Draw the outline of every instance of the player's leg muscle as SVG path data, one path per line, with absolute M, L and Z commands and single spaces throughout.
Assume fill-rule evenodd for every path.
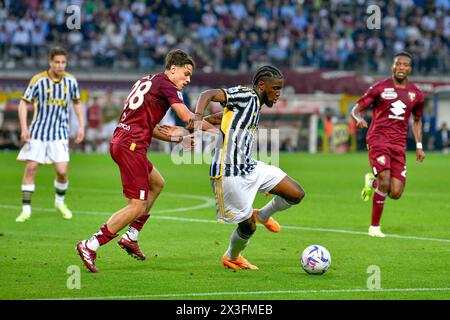
M 287 176 L 281 180 L 281 182 L 276 185 L 270 192 L 272 194 L 278 195 L 286 200 L 290 203 L 297 204 L 301 202 L 305 195 L 304 191 L 297 181 L 293 180 L 291 177 Z
M 164 179 L 159 172 L 154 166 L 153 169 L 150 173 L 149 175 L 150 191 L 150 192 L 159 194 L 161 192 L 165 185 L 165 181 Z
M 25 168 L 25 170 L 23 180 L 23 184 L 33 184 L 34 182 L 34 178 L 36 174 L 39 163 L 34 161 L 27 161 Z
M 115 213 L 111 217 L 107 222 L 107 226 L 112 233 L 117 233 L 130 223 L 135 220 L 145 212 L 146 208 L 146 201 L 137 199 L 129 199 L 128 205 Z
M 57 162 L 53 165 L 55 165 L 55 169 L 57 177 L 57 181 L 61 183 L 63 183 L 67 182 L 68 176 L 67 177 L 68 171 L 68 163 L 66 162 Z
M 150 190 L 149 190 L 147 199 L 146 204 L 146 208 L 144 214 L 149 213 L 153 204 L 154 203 L 156 199 L 162 191 L 165 185 L 165 183 L 164 179 L 157 169 L 154 166 L 153 168 L 149 175 L 149 180 Z
M 393 176 L 390 183 L 390 187 L 389 196 L 390 198 L 395 200 L 400 199 L 404 190 L 404 185 L 402 181 L 394 177 Z
M 377 177 L 377 189 L 384 193 L 389 193 L 389 192 L 391 185 L 391 177 L 390 170 L 384 170 L 380 172 L 379 173 Z

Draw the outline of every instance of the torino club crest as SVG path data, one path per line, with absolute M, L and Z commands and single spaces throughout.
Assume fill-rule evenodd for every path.
M 377 158 L 376 159 L 379 164 L 384 166 L 386 163 L 386 159 L 384 155 L 382 156 L 381 156 Z

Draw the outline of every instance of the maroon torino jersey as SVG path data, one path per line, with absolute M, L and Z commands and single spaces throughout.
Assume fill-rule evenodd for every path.
M 369 129 L 367 133 L 366 140 L 369 145 L 384 145 L 388 144 L 406 147 L 406 140 L 408 129 L 409 119 L 411 112 L 418 117 L 422 117 L 424 98 L 422 92 L 414 85 L 408 82 L 407 87 L 402 88 L 395 87 L 393 80 L 390 77 L 377 83 L 370 87 L 357 103 L 363 110 L 373 104 L 373 118 Z
M 172 104 L 179 103 L 183 103 L 182 96 L 173 82 L 163 73 L 158 73 L 154 75 L 145 77 L 136 82 L 132 88 L 127 98 L 125 106 L 113 135 L 111 143 L 124 145 L 133 151 L 142 152 L 146 152 L 151 143 L 152 133 L 154 128 L 162 119 Z

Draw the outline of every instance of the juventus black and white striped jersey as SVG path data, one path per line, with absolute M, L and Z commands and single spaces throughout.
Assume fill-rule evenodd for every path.
M 224 110 L 221 125 L 221 130 L 223 139 L 216 147 L 210 170 L 210 177 L 215 178 L 223 176 L 237 176 L 249 174 L 253 171 L 256 165 L 256 161 L 252 157 L 252 153 L 259 121 L 261 105 L 258 97 L 255 91 L 251 88 L 242 86 L 232 87 L 233 88 L 224 89 L 226 100 L 223 104 Z
M 35 108 L 32 122 L 30 128 L 31 139 L 35 139 L 43 141 L 66 140 L 69 138 L 69 127 L 68 121 L 69 113 L 68 108 L 70 100 L 80 100 L 80 94 L 77 81 L 73 75 L 65 73 L 60 81 L 54 82 L 49 76 L 47 71 L 35 75 L 31 80 L 22 98 L 22 99 L 30 103 L 33 103 Z

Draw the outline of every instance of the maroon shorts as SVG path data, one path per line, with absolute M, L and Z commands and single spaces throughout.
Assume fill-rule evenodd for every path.
M 118 166 L 120 170 L 124 196 L 130 199 L 135 199 L 146 200 L 147 198 L 150 187 L 149 180 L 149 175 L 153 169 L 153 165 L 148 159 L 145 153 L 131 151 L 129 148 L 118 144 L 110 144 L 110 153 L 112 158 Z
M 374 175 L 377 176 L 381 171 L 386 170 L 390 170 L 391 177 L 394 177 L 400 180 L 404 185 L 406 180 L 406 164 L 405 151 L 404 147 L 401 147 L 389 145 L 375 145 L 377 146 L 368 145 L 368 150 L 369 161 L 371 165 Z

